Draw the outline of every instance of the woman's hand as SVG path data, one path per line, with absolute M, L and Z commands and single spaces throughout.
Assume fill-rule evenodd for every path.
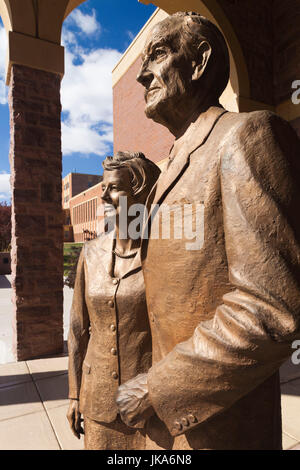
M 84 434 L 84 431 L 80 423 L 84 420 L 82 419 L 81 418 L 81 414 L 79 411 L 79 400 L 77 400 L 71 399 L 70 401 L 69 408 L 67 414 L 67 418 L 69 422 L 72 431 L 75 436 L 79 439 L 80 439 L 80 434 Z
M 147 374 L 141 374 L 130 380 L 120 386 L 117 393 L 116 400 L 121 418 L 126 425 L 136 428 L 143 428 L 147 419 L 154 413 L 149 397 L 148 393 L 147 378 Z

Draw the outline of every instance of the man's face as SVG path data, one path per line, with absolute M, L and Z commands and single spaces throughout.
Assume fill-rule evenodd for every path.
M 142 59 L 142 66 L 137 79 L 145 88 L 145 95 L 146 107 L 145 112 L 148 117 L 163 124 L 167 122 L 169 113 L 176 113 L 183 103 L 186 95 L 190 88 L 192 71 L 192 62 L 187 58 L 182 46 L 176 37 L 176 31 L 166 39 L 166 26 L 159 24 L 152 31 L 146 43 Z

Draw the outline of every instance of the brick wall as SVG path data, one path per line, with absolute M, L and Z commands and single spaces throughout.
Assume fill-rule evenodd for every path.
M 273 86 L 273 21 L 272 6 L 273 0 L 217 0 L 236 33 L 246 60 L 250 80 L 251 98 L 254 100 L 274 105 Z M 286 1 L 281 3 L 285 5 Z
M 123 76 L 115 85 L 113 91 L 114 113 L 114 152 L 121 151 L 141 151 L 150 159 L 156 162 L 168 157 L 170 148 L 174 139 L 171 133 L 164 127 L 147 118 L 144 113 L 145 104 L 143 95 L 145 89 L 135 80 L 141 64 L 141 60 L 139 57 Z
M 102 179 L 102 176 L 98 175 L 93 175 L 76 173 L 72 173 L 71 176 L 72 183 L 70 197 L 73 197 L 78 194 L 93 186 L 98 184 Z
M 275 34 L 274 55 L 274 94 L 276 104 L 291 98 L 292 90 L 291 85 L 294 80 L 300 80 L 300 0 L 285 0 L 284 2 L 280 0 L 274 0 L 274 30 Z
M 0 252 L 0 275 L 12 274 L 11 273 L 11 257 L 10 252 Z
M 276 105 L 291 98 L 291 85 L 294 80 L 300 80 L 300 0 L 217 0 L 225 13 L 232 25 L 239 39 L 247 64 L 250 81 L 251 97 L 255 100 Z

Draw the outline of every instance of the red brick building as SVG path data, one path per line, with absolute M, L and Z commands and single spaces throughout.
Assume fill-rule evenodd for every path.
M 100 175 L 85 174 L 79 173 L 70 173 L 64 177 L 62 181 L 62 199 L 63 209 L 69 208 L 69 203 L 70 199 L 85 190 L 92 187 L 97 184 L 101 182 L 102 178 Z
M 95 238 L 103 229 L 101 222 L 103 219 L 101 208 L 101 196 L 102 192 L 101 183 L 99 183 L 82 192 L 70 199 L 69 203 L 70 219 L 70 223 L 73 229 L 73 238 L 75 242 L 83 242 Z
M 100 222 L 103 216 L 97 216 L 101 202 L 101 198 L 102 190 L 101 186 L 102 176 L 98 175 L 75 173 L 69 173 L 62 181 L 62 204 L 64 211 L 64 242 L 83 242 L 88 240 L 94 238 L 100 229 Z

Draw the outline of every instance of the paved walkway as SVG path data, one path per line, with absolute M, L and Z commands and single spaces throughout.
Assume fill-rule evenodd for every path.
M 66 416 L 69 401 L 67 397 L 68 382 L 67 369 L 68 356 L 36 360 L 0 365 L 0 450 L 78 450 L 83 448 L 83 439 L 78 440 L 71 432 Z
M 68 358 L 66 354 L 62 356 L 16 363 L 10 362 L 0 365 L 0 450 L 78 450 L 83 448 L 83 439 L 77 440 L 70 431 L 66 416 L 68 406 L 67 391 L 68 386 L 67 377 L 67 364 Z M 283 437 L 283 445 L 284 449 L 300 450 L 300 365 L 293 365 L 289 360 L 281 369 L 282 405 Z M 9 344 L 9 324 L 11 320 L 12 309 L 7 299 L 10 295 L 8 275 L 5 280 L 0 275 L 0 329 L 3 349 Z M 68 330 L 68 318 L 72 295 L 72 290 L 65 288 L 65 311 L 64 316 L 65 338 Z M 2 349 L 2 359 L 9 359 L 9 354 Z

